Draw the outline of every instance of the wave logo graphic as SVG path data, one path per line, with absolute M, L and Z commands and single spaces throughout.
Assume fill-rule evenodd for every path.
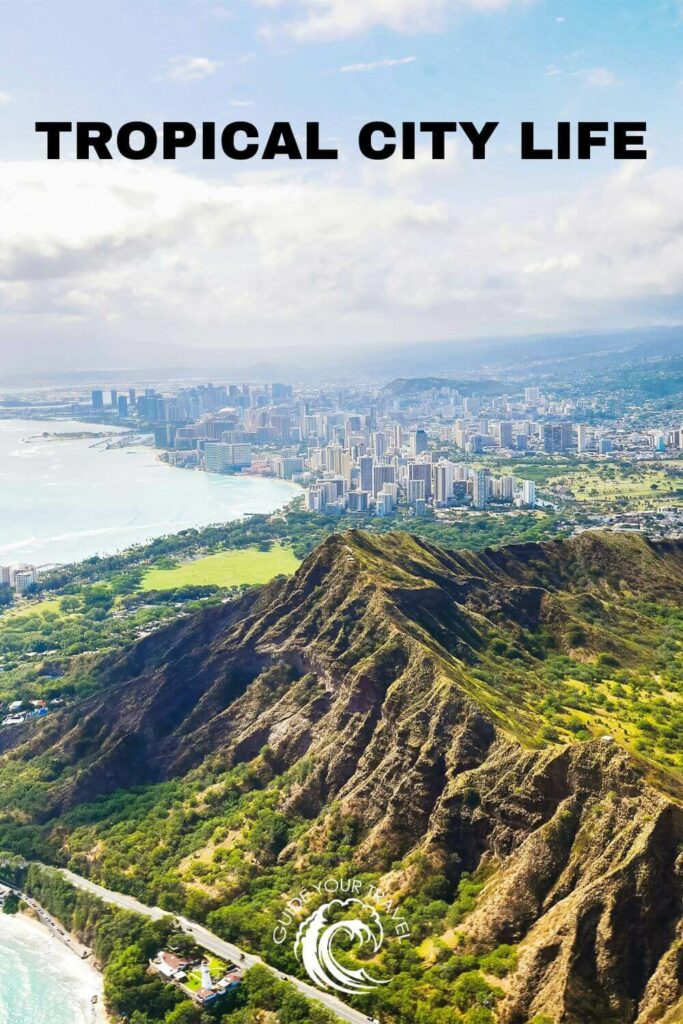
M 319 987 L 352 995 L 366 993 L 381 985 L 388 984 L 388 980 L 375 979 L 363 968 L 353 970 L 343 966 L 336 958 L 333 947 L 336 939 L 343 935 L 352 940 L 359 950 L 364 946 L 369 946 L 374 954 L 380 952 L 384 939 L 383 929 L 377 910 L 358 899 L 351 898 L 344 900 L 336 899 L 322 905 L 299 926 L 294 951 L 313 982 Z M 344 912 L 344 916 L 339 919 L 338 912 Z M 360 920 L 360 913 L 368 920 Z

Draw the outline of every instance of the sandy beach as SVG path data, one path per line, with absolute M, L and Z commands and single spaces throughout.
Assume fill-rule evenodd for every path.
M 108 1024 L 103 1004 L 103 980 L 101 974 L 89 963 L 83 961 L 50 933 L 44 925 L 28 915 L 0 915 L 0 1024 Z M 94 995 L 98 996 L 97 1006 L 93 1007 L 91 1001 Z

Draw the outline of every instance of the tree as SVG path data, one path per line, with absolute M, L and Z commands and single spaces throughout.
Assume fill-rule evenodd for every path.
M 195 1004 L 191 1000 L 186 1000 L 167 1013 L 164 1019 L 164 1024 L 196 1024 L 200 1019 L 200 1012 Z

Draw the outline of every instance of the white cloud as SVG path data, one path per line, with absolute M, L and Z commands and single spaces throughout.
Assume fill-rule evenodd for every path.
M 11 97 L 9 93 L 0 90 L 0 106 L 6 105 L 11 101 Z
M 561 69 L 555 65 L 549 65 L 546 69 L 545 73 L 547 77 L 554 77 L 562 75 Z
M 621 83 L 617 75 L 609 69 L 602 67 L 590 69 L 583 72 L 583 76 L 588 84 L 595 87 L 604 87 L 608 88 L 620 85 Z
M 200 80 L 208 77 L 213 74 L 222 66 L 222 62 L 204 57 L 175 56 L 168 61 L 163 77 L 173 80 L 185 82 Z
M 79 329 L 97 347 L 119 338 L 194 345 L 286 345 L 294 340 L 316 351 L 323 340 L 339 342 L 405 341 L 644 323 L 663 310 L 683 313 L 683 169 L 628 168 L 593 184 L 574 197 L 529 195 L 503 207 L 500 202 L 474 206 L 465 175 L 473 171 L 465 160 L 457 188 L 448 182 L 447 167 L 426 160 L 384 176 L 368 165 L 368 174 L 317 180 L 297 171 L 272 174 L 259 169 L 227 182 L 204 180 L 158 165 L 0 162 L 0 352 L 6 369 L 20 348 Z
M 271 8 L 284 7 L 288 19 L 284 30 L 298 41 L 316 41 L 346 38 L 377 28 L 387 28 L 395 32 L 408 33 L 438 30 L 447 15 L 460 12 L 473 11 L 485 12 L 499 10 L 529 0 L 253 0 L 257 5 Z
M 236 108 L 247 108 L 251 107 L 255 105 L 255 101 L 246 99 L 234 99 L 229 102 L 229 106 Z
M 338 69 L 340 73 L 356 73 L 388 68 L 415 63 L 417 59 L 414 55 L 406 57 L 393 59 L 386 59 L 363 63 L 358 63 L 343 65 Z

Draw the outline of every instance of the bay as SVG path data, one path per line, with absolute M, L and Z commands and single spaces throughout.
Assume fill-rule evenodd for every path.
M 107 431 L 103 425 L 62 420 L 48 421 L 0 419 L 0 565 L 25 561 L 39 565 L 73 562 L 96 554 L 110 554 L 131 544 L 188 528 L 228 521 L 247 513 L 268 513 L 277 510 L 302 491 L 287 481 L 254 477 L 226 476 L 174 468 L 161 463 L 155 450 L 141 446 L 108 450 L 91 438 L 34 438 L 42 434 Z

